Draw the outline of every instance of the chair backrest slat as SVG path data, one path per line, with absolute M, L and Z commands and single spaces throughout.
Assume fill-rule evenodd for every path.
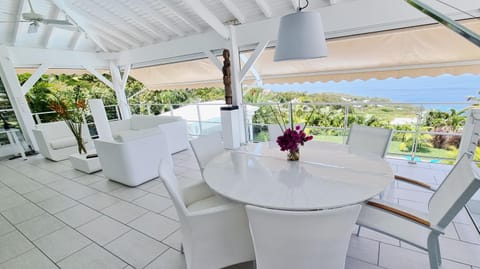
M 432 225 L 436 225 L 442 228 L 446 227 L 460 211 L 480 187 L 480 180 L 476 171 L 478 169 L 474 163 L 472 162 L 468 153 L 466 153 L 460 158 L 447 176 L 437 190 L 432 196 L 429 202 L 429 218 Z
M 346 143 L 350 148 L 350 152 L 361 155 L 371 155 L 378 156 L 382 158 L 386 155 L 393 131 L 392 129 L 365 126 L 353 124 L 351 127 L 349 135 Z
M 352 230 L 360 211 L 361 205 L 354 205 L 337 209 L 314 211 L 288 211 L 274 210 L 250 206 L 246 207 L 250 225 L 258 268 L 290 269 L 295 268 L 319 268 L 340 269 L 345 267 L 345 259 Z
M 190 140 L 190 144 L 194 153 L 198 163 L 201 170 L 203 170 L 208 162 L 213 158 L 224 151 L 224 148 L 220 133 L 216 132 L 206 136 L 202 136 L 194 140 Z

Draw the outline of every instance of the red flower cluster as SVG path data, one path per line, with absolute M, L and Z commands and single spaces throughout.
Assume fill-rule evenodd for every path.
M 297 125 L 293 131 L 290 127 L 285 130 L 283 135 L 278 137 L 276 141 L 277 143 L 280 147 L 281 151 L 294 151 L 298 150 L 298 146 L 301 145 L 303 146 L 305 142 L 309 141 L 313 139 L 312 135 L 307 136 L 303 129 L 302 130 L 300 125 Z

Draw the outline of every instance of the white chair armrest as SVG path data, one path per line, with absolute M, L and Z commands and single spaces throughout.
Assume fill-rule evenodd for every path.
M 182 189 L 183 198 L 185 203 L 187 207 L 191 204 L 197 201 L 205 199 L 213 195 L 214 195 L 214 193 L 208 186 L 205 182 L 199 182 L 195 184 L 187 186 L 186 187 Z

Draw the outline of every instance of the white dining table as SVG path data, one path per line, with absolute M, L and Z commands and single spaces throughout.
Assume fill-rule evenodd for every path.
M 280 151 L 278 146 L 267 143 L 255 143 L 233 151 L 226 151 L 212 159 L 206 166 L 203 173 L 206 183 L 218 194 L 232 200 L 247 204 L 268 208 L 286 210 L 315 210 L 336 208 L 363 202 L 379 194 L 393 181 L 393 173 L 388 163 L 384 159 L 373 156 L 351 154 L 347 145 L 314 141 L 310 141 L 300 148 L 300 161 L 287 161 L 286 157 L 287 153 Z

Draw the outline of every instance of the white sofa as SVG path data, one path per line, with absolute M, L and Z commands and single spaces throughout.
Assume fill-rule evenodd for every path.
M 171 155 L 165 148 L 167 145 L 166 136 L 163 131 L 157 128 L 152 128 L 141 132 L 134 132 L 119 134 L 116 141 L 96 139 L 94 143 L 104 175 L 109 179 L 133 187 L 155 178 L 159 176 L 158 168 L 161 160 L 166 160 L 173 166 Z
M 186 121 L 180 117 L 172 116 L 153 116 L 133 115 L 131 119 L 115 121 L 110 122 L 111 129 L 113 138 L 116 140 L 123 135 L 133 135 L 139 134 L 152 128 L 158 128 L 163 131 L 166 136 L 168 147 L 168 152 L 172 154 L 189 148 L 188 140 L 187 127 Z
M 38 145 L 39 151 L 44 157 L 54 161 L 58 161 L 68 159 L 70 155 L 78 153 L 78 149 L 76 139 L 64 121 L 58 121 L 49 123 L 39 124 L 32 130 Z M 86 125 L 82 125 L 82 135 L 87 151 L 93 147 L 92 141 Z

